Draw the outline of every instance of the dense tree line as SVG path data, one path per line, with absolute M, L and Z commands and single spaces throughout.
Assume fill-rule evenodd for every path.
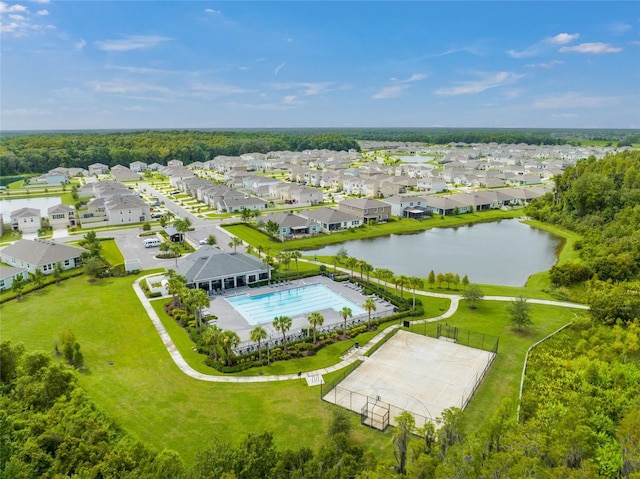
M 337 134 L 290 134 L 269 132 L 233 131 L 218 132 L 192 131 L 141 131 L 135 132 L 101 133 L 71 133 L 37 134 L 4 136 L 0 142 L 0 163 L 3 176 L 26 173 L 41 173 L 57 167 L 78 167 L 85 168 L 94 163 L 102 163 L 110 167 L 118 164 L 127 165 L 135 161 L 165 164 L 172 159 L 182 160 L 185 165 L 198 161 L 205 162 L 219 155 L 236 156 L 247 153 L 267 153 L 271 151 L 319 149 L 342 151 L 359 148 L 356 141 Z
M 525 129 L 505 128 L 501 129 L 489 128 L 441 128 L 339 128 L 311 129 L 316 132 L 340 134 L 358 140 L 385 141 L 420 142 L 429 144 L 468 143 L 487 143 L 494 142 L 502 144 L 516 144 L 520 143 L 544 145 L 560 145 L 565 144 L 580 145 L 583 140 L 591 140 L 611 142 L 624 142 L 620 146 L 640 142 L 640 134 L 637 130 L 607 129 Z M 309 132 L 304 129 L 288 129 L 283 131 L 298 133 Z
M 567 168 L 562 175 L 556 176 L 554 191 L 535 201 L 528 207 L 527 213 L 537 219 L 565 227 L 581 234 L 583 238 L 574 245 L 578 255 L 578 260 L 555 266 L 550 271 L 552 281 L 557 286 L 566 287 L 588 281 L 587 287 L 583 292 L 591 304 L 598 304 L 593 313 L 601 320 L 612 323 L 619 319 L 627 322 L 640 315 L 640 151 L 626 151 L 597 160 L 593 157 L 580 161 L 573 167 Z

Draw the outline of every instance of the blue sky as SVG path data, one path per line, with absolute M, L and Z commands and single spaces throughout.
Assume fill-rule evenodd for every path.
M 19 1 L 1 0 L 0 5 L 1 24 L 0 117 L 2 129 L 211 128 L 346 127 L 498 127 L 640 128 L 640 3 L 632 1 L 531 2 L 311 1 Z

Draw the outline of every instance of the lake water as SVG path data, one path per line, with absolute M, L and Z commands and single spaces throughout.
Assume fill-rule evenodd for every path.
M 412 164 L 422 164 L 424 167 L 433 169 L 435 166 L 427 163 L 436 159 L 436 157 L 432 156 L 419 156 L 413 155 L 409 156 L 397 155 L 392 156 L 401 160 L 402 162 Z
M 57 197 L 26 198 L 22 199 L 0 200 L 0 210 L 5 225 L 9 224 L 10 218 L 10 213 L 24 207 L 40 209 L 42 218 L 47 216 L 47 211 L 49 207 L 61 204 L 61 197 Z
M 556 261 L 556 252 L 562 240 L 544 231 L 533 228 L 515 219 L 451 228 L 437 228 L 413 234 L 388 236 L 362 240 L 355 240 L 340 244 L 327 246 L 312 252 L 321 255 L 333 256 L 343 246 L 350 256 L 364 260 L 376 268 L 388 268 L 397 275 L 415 276 L 426 278 L 432 269 L 437 274 L 451 272 L 462 276 L 467 275 L 471 283 L 523 286 L 531 274 L 549 269 Z M 435 218 L 429 221 L 439 221 Z

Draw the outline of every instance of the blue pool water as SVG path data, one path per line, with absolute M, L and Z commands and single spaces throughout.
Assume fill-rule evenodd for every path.
M 339 312 L 345 306 L 350 308 L 354 317 L 366 312 L 362 307 L 336 293 L 322 284 L 316 284 L 293 289 L 253 296 L 245 295 L 225 298 L 250 324 L 254 325 L 273 321 L 276 316 L 286 316 L 293 317 L 330 308 Z

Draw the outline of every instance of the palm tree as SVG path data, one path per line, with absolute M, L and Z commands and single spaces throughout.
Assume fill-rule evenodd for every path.
M 344 306 L 340 312 L 340 314 L 342 317 L 344 321 L 344 333 L 346 336 L 347 326 L 347 319 L 353 316 L 352 310 L 348 307 Z
M 221 342 L 226 353 L 227 365 L 231 367 L 231 362 L 233 353 L 233 349 L 240 343 L 240 339 L 237 333 L 230 330 L 226 330 L 221 333 Z
M 399 285 L 401 289 L 400 296 L 403 296 L 404 290 L 405 287 L 408 286 L 409 279 L 408 277 L 404 275 L 400 275 L 398 279 L 398 285 Z
M 202 333 L 202 324 L 201 309 L 207 306 L 209 306 L 210 302 L 208 297 L 205 291 L 201 289 L 197 288 L 195 289 L 188 289 L 185 298 L 185 304 L 188 309 L 193 312 L 194 318 L 195 323 L 199 328 L 200 333 Z
M 310 316 L 308 318 L 309 323 L 312 327 L 313 333 L 313 342 L 315 345 L 316 341 L 316 329 L 318 326 L 322 326 L 324 322 L 324 316 L 319 312 L 312 312 Z
M 296 276 L 300 275 L 299 274 L 298 265 L 298 259 L 302 257 L 302 253 L 298 250 L 293 250 L 295 251 L 290 252 L 290 258 L 294 260 L 295 261 L 296 271 Z
M 171 251 L 172 244 L 171 243 L 167 241 L 163 241 L 158 247 L 158 248 L 162 253 L 167 254 Z
M 267 332 L 264 328 L 260 326 L 255 326 L 250 332 L 249 336 L 250 340 L 258 343 L 259 361 L 261 363 L 261 341 L 268 337 Z
M 413 276 L 408 278 L 408 283 L 409 287 L 411 287 L 413 291 L 413 308 L 415 311 L 415 301 L 416 289 L 418 288 L 422 288 L 424 287 L 424 283 L 422 278 Z
M 182 218 L 184 219 L 179 218 L 175 220 L 173 224 L 176 229 L 180 235 L 180 240 L 183 245 L 184 243 L 184 233 L 190 230 L 191 226 L 192 226 L 191 221 L 188 217 Z
M 287 276 L 288 278 L 289 271 L 289 267 L 291 259 L 290 253 L 284 252 L 279 252 L 277 256 L 277 258 L 280 264 L 287 267 Z
M 372 265 L 371 265 L 365 261 L 363 261 L 363 263 L 361 266 L 361 273 L 364 271 L 366 274 L 367 278 L 367 282 L 371 281 L 370 280 L 370 274 L 373 270 L 374 269 Z
M 290 329 L 292 325 L 292 319 L 287 316 L 278 316 L 274 318 L 273 325 L 276 330 L 282 332 L 283 338 L 283 344 L 285 351 L 287 350 L 286 345 L 286 334 Z
M 217 239 L 215 235 L 211 234 L 210 233 L 206 239 L 206 244 L 212 246 L 217 244 Z
M 364 309 L 368 312 L 368 328 L 370 327 L 371 317 L 371 313 L 377 309 L 375 301 L 373 298 L 367 298 L 364 303 L 363 305 Z
M 347 257 L 345 261 L 346 266 L 350 268 L 351 272 L 351 277 L 355 276 L 354 275 L 354 269 L 358 261 L 355 257 Z
M 212 324 L 205 327 L 205 328 L 201 335 L 201 340 L 204 345 L 209 347 L 209 354 L 213 351 L 214 360 L 218 362 L 218 344 L 222 331 L 216 324 Z
M 237 247 L 243 245 L 243 241 L 238 237 L 233 236 L 228 244 L 228 246 L 233 248 L 234 249 L 234 253 L 236 253 Z
M 186 290 L 186 283 L 187 281 L 185 277 L 176 273 L 173 269 L 168 269 L 168 275 L 169 275 L 167 287 L 168 292 L 173 295 L 173 303 L 181 305 L 182 290 Z

